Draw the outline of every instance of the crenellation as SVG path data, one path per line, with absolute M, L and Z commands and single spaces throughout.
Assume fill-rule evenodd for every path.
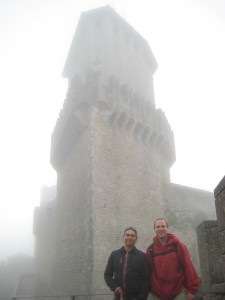
M 151 112 L 151 118 L 146 119 L 144 114 L 146 102 L 142 99 L 141 99 L 137 93 L 132 94 L 131 91 L 128 93 L 127 85 L 118 86 L 119 80 L 115 76 L 111 76 L 108 80 L 113 88 L 105 90 L 111 91 L 111 94 L 115 95 L 119 92 L 118 88 L 120 87 L 120 94 L 125 95 L 132 95 L 131 104 L 129 107 L 126 100 L 124 107 L 124 101 L 116 101 L 117 105 L 116 105 L 118 113 L 114 112 L 109 117 L 111 124 L 117 124 L 121 130 L 128 129 L 128 132 L 131 133 L 131 124 L 133 125 L 132 130 L 134 137 L 143 141 L 146 142 L 148 137 L 152 144 L 155 139 L 155 145 L 160 148 L 166 143 L 167 147 L 169 145 L 170 150 L 170 154 L 168 156 L 163 150 L 162 153 L 166 160 L 169 160 L 169 164 L 173 163 L 175 155 L 171 155 L 174 148 L 171 144 L 175 142 L 170 139 L 170 142 L 163 139 L 171 133 L 172 136 L 170 127 L 163 113 L 159 109 L 153 114 L 153 108 L 151 104 L 147 105 Z M 81 125 L 84 127 L 88 121 L 87 113 L 88 107 L 93 102 L 96 107 L 98 101 L 97 100 L 99 93 L 99 80 L 95 78 L 94 74 L 89 69 L 87 76 L 87 81 L 85 84 L 87 93 L 84 94 L 84 98 L 85 98 L 87 102 L 78 104 L 73 113 L 79 120 L 80 124 L 85 119 L 84 123 Z M 157 131 L 152 136 L 146 134 L 150 132 L 150 125 L 153 131 L 155 127 L 154 123 L 157 119 Z M 133 120 L 129 120 L 126 114 L 133 116 Z M 141 122 L 136 121 L 134 124 L 134 120 L 141 120 Z M 79 133 L 76 139 L 79 140 Z M 69 97 L 73 98 L 71 93 Z M 86 118 L 84 117 L 84 113 L 86 113 Z M 78 126 L 74 126 L 74 128 L 79 128 Z M 140 137 L 144 134 L 144 138 Z M 65 118 L 66 113 L 65 115 L 61 118 Z M 112 102 L 111 105 L 115 106 Z M 161 135 L 162 132 L 165 135 Z M 149 126 L 146 127 L 147 123 Z M 72 146 L 68 147 L 71 149 Z M 123 110 L 120 112 L 121 108 Z M 157 137 L 154 136 L 157 134 Z M 66 144 L 65 142 L 62 144 Z

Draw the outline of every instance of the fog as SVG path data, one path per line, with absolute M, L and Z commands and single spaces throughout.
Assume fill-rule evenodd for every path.
M 39 205 L 41 187 L 45 185 L 50 186 L 56 184 L 56 174 L 49 163 L 51 135 L 67 91 L 67 80 L 61 76 L 64 65 L 80 14 L 83 11 L 105 5 L 110 5 L 147 40 L 158 63 L 159 67 L 154 76 L 154 84 L 156 105 L 164 110 L 175 136 L 176 161 L 171 170 L 171 181 L 179 184 L 212 191 L 225 174 L 225 144 L 224 133 L 225 125 L 224 110 L 225 88 L 225 2 L 221 0 L 148 0 L 112 1 L 36 0 L 0 0 L 0 97 L 1 101 L 0 118 L 0 137 L 1 141 L 0 154 L 0 242 L 0 260 L 4 260 L 9 256 L 21 252 L 33 256 L 34 243 L 32 229 L 34 207 Z

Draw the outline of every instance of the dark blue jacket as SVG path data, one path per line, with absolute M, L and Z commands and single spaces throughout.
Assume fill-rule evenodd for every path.
M 149 292 L 149 267 L 147 259 L 146 254 L 134 247 L 129 253 L 125 251 L 124 247 L 121 248 L 112 252 L 109 258 L 105 271 L 104 275 L 105 281 L 113 292 L 117 287 L 122 287 L 124 295 L 124 300 L 146 300 Z

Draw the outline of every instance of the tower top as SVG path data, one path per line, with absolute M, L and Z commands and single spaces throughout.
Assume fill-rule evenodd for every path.
M 112 8 L 109 6 L 102 7 L 87 11 L 81 14 L 74 37 L 72 41 L 63 72 L 63 77 L 71 78 L 78 72 L 85 67 L 85 62 L 93 63 L 95 59 L 102 61 L 106 64 L 112 61 L 112 55 L 117 56 L 124 52 L 124 44 L 128 53 L 132 47 L 131 51 L 135 52 L 144 59 L 144 64 L 146 64 L 151 75 L 154 73 L 158 66 L 150 47 L 147 41 L 128 23 Z

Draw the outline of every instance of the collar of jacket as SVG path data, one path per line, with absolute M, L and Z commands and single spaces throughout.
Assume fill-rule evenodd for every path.
M 135 247 L 133 247 L 132 250 L 129 251 L 129 253 L 136 253 L 137 252 L 137 248 Z M 120 251 L 126 253 L 127 252 L 124 247 L 123 245 L 120 249 Z

